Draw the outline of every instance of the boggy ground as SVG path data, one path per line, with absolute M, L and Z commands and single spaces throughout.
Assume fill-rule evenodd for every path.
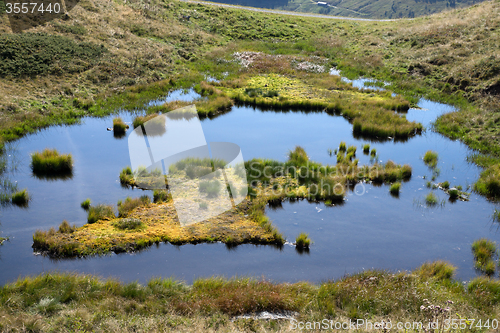
M 317 201 L 322 200 L 328 203 L 342 202 L 348 188 L 361 181 L 371 181 L 379 183 L 389 183 L 410 179 L 412 171 L 409 165 L 400 166 L 391 161 L 382 165 L 362 166 L 358 167 L 354 147 L 345 148 L 337 154 L 337 166 L 323 165 L 309 160 L 305 151 L 300 147 L 296 147 L 294 151 L 289 151 L 289 160 L 285 162 L 255 159 L 245 163 L 249 185 L 247 198 L 240 204 L 220 215 L 199 223 L 184 226 L 180 223 L 171 196 L 167 197 L 165 202 L 150 203 L 136 198 L 137 204 L 128 210 L 124 208 L 127 203 L 120 203 L 118 209 L 120 213 L 118 219 L 113 213 L 104 215 L 78 228 L 63 223 L 56 231 L 53 227 L 48 231 L 36 231 L 33 237 L 33 248 L 51 256 L 60 257 L 83 256 L 111 252 L 135 251 L 158 242 L 167 242 L 178 244 L 220 241 L 230 246 L 246 243 L 283 245 L 285 240 L 265 215 L 264 209 L 268 203 L 275 204 L 287 199 L 291 200 L 304 199 Z M 220 190 L 203 192 L 196 183 L 192 188 L 200 192 L 198 197 L 191 195 L 189 201 L 192 206 L 192 214 L 204 214 L 207 209 L 212 209 L 213 202 L 217 202 Z M 176 171 L 184 176 L 186 168 Z M 128 184 L 132 183 L 133 176 L 129 174 Z M 207 183 L 218 181 L 214 179 Z M 231 176 L 227 179 L 231 182 Z
M 305 282 L 291 283 L 278 283 L 241 277 L 230 279 L 216 277 L 195 280 L 191 286 L 172 279 L 153 279 L 143 285 L 136 282 L 126 284 L 113 280 L 104 280 L 94 276 L 56 273 L 21 278 L 0 288 L 0 330 L 4 332 L 28 331 L 33 332 L 151 332 L 295 332 L 294 325 L 312 325 L 317 322 L 347 323 L 361 319 L 374 323 L 391 322 L 394 328 L 385 332 L 442 332 L 444 321 L 449 319 L 451 323 L 466 325 L 466 329 L 454 329 L 450 327 L 449 332 L 497 332 L 491 328 L 494 319 L 498 320 L 500 313 L 500 281 L 478 277 L 467 284 L 452 279 L 454 267 L 444 262 L 425 263 L 412 272 L 394 273 L 372 270 L 317 284 Z M 245 319 L 237 316 L 246 315 L 257 315 L 263 311 L 293 317 L 296 321 L 288 319 L 271 320 Z M 348 327 L 344 332 L 382 332 L 382 329 L 368 329 L 364 326 L 353 329 Z M 427 330 L 423 329 L 431 321 L 440 323 L 439 329 Z M 409 330 L 397 329 L 397 322 L 411 323 Z M 411 325 L 419 322 L 423 324 L 422 329 Z M 317 327 L 305 331 L 314 332 L 322 331 Z

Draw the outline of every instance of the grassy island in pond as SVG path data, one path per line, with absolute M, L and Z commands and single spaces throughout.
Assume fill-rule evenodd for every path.
M 170 194 L 165 191 L 155 191 L 153 204 L 147 197 L 134 199 L 128 198 L 118 204 L 119 218 L 112 206 L 104 205 L 90 206 L 88 223 L 81 227 L 67 232 L 57 231 L 53 228 L 48 231 L 38 231 L 33 235 L 34 249 L 56 257 L 81 256 L 114 252 L 134 251 L 159 242 L 169 242 L 173 244 L 181 244 L 219 241 L 231 245 L 247 243 L 283 245 L 285 240 L 264 213 L 265 206 L 269 203 L 276 203 L 288 199 L 328 200 L 330 202 L 343 202 L 346 191 L 360 181 L 371 181 L 379 183 L 388 183 L 410 179 L 412 171 L 409 165 L 400 166 L 389 160 L 386 164 L 375 164 L 371 166 L 357 166 L 357 159 L 350 159 L 345 156 L 334 166 L 324 165 L 309 160 L 305 151 L 299 146 L 289 153 L 288 162 L 256 159 L 244 163 L 247 171 L 248 195 L 243 202 L 221 214 L 198 223 L 182 226 L 180 222 Z M 219 202 L 219 194 L 226 190 L 225 185 L 214 186 L 218 176 L 210 180 L 201 181 L 195 190 L 187 189 L 193 199 L 182 201 L 191 206 L 193 215 L 202 215 L 213 209 L 213 202 Z M 176 182 L 176 177 L 195 177 L 204 172 L 212 172 L 212 168 L 200 166 L 193 168 L 182 161 L 170 166 L 170 183 Z M 122 174 L 127 176 L 131 183 L 135 175 L 146 175 L 146 186 L 152 173 L 135 173 L 127 168 Z M 221 161 L 212 161 L 214 167 L 223 165 Z M 353 154 L 354 148 L 349 147 L 344 153 Z M 232 175 L 228 175 L 228 181 L 232 182 Z M 207 161 L 197 161 L 197 163 L 207 163 Z
M 34 174 L 41 175 L 64 175 L 72 173 L 73 161 L 71 154 L 61 154 L 55 149 L 44 149 L 43 152 L 36 152 L 31 155 L 31 166 Z

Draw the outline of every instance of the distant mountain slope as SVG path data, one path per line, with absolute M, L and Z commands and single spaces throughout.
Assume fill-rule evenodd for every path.
M 368 18 L 385 18 L 392 19 L 397 18 L 422 16 L 440 12 L 451 9 L 460 8 L 473 5 L 483 1 L 477 0 L 321 0 L 320 2 L 312 0 L 215 0 L 215 2 L 255 7 L 324 14 L 329 15 Z

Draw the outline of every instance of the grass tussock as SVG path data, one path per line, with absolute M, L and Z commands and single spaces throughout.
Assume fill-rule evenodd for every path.
M 122 118 L 118 117 L 117 117 L 113 119 L 113 129 L 114 135 L 124 135 L 129 127 L 123 120 Z
M 493 259 L 497 252 L 497 247 L 495 243 L 487 239 L 484 238 L 474 241 L 471 246 L 475 261 L 475 267 L 482 272 L 487 275 L 494 275 L 496 267 L 495 263 Z
M 95 206 L 91 206 L 88 210 L 87 222 L 90 224 L 94 223 L 100 220 L 107 219 L 111 219 L 115 217 L 115 213 L 114 209 L 111 205 L 99 204 Z
M 390 187 L 390 190 L 389 190 L 392 195 L 399 195 L 400 192 L 401 184 L 400 182 L 395 182 L 397 183 L 393 183 Z
M 118 216 L 121 217 L 127 217 L 129 213 L 130 212 L 138 207 L 146 206 L 151 202 L 150 198 L 146 195 L 144 195 L 139 198 L 133 198 L 127 197 L 124 201 L 120 200 L 117 205 L 118 207 Z
M 45 149 L 41 152 L 36 152 L 31 155 L 31 166 L 33 173 L 43 175 L 64 175 L 72 173 L 73 163 L 72 154 L 61 154 L 55 149 Z
M 3 330 L 22 331 L 27 327 L 42 331 L 49 327 L 58 331 L 72 331 L 76 323 L 90 331 L 102 329 L 116 330 L 116 321 L 122 331 L 136 331 L 138 322 L 149 331 L 160 331 L 167 325 L 177 331 L 200 331 L 212 326 L 218 331 L 246 331 L 251 329 L 262 331 L 289 331 L 291 322 L 287 320 L 269 321 L 240 320 L 233 316 L 265 311 L 275 313 L 295 311 L 297 320 L 316 323 L 321 318 L 343 318 L 354 321 L 364 315 L 377 319 L 394 322 L 428 322 L 430 314 L 421 308 L 438 307 L 448 310 L 444 318 L 458 322 L 462 318 L 474 318 L 483 322 L 496 316 L 500 302 L 500 281 L 481 276 L 473 280 L 464 288 L 461 282 L 451 279 L 454 268 L 445 262 L 427 263 L 411 272 L 395 273 L 377 270 L 369 270 L 316 284 L 304 282 L 292 283 L 276 283 L 242 277 L 227 279 L 218 277 L 197 279 L 190 286 L 172 279 L 156 278 L 142 284 L 136 282 L 124 283 L 111 279 L 105 280 L 89 275 L 51 273 L 21 278 L 2 287 L 0 291 L 0 310 L 4 319 L 2 323 Z M 169 315 L 169 321 L 165 322 L 165 313 Z M 68 312 L 75 313 L 76 317 L 68 316 Z M 110 324 L 108 315 L 115 320 Z
M 64 220 L 60 225 L 58 229 L 59 233 L 63 234 L 67 233 L 71 233 L 75 231 L 77 228 L 77 226 L 76 225 L 70 226 L 71 225 L 67 222 L 69 221 Z
M 425 164 L 430 167 L 433 168 L 437 166 L 438 158 L 438 154 L 435 152 L 430 150 L 426 152 L 423 158 Z
M 307 233 L 302 232 L 296 237 L 295 246 L 299 249 L 309 249 L 309 248 L 312 243 Z
M 85 209 L 83 210 L 87 210 L 89 209 L 91 204 L 91 200 L 88 198 L 81 203 L 81 208 Z
M 26 206 L 30 200 L 30 196 L 27 190 L 28 189 L 23 189 L 12 194 L 11 199 L 13 204 L 20 206 Z
M 432 191 L 425 196 L 425 200 L 426 204 L 430 207 L 436 206 L 438 203 L 438 198 Z
M 167 202 L 171 199 L 171 197 L 166 190 L 154 190 L 153 193 L 153 201 L 154 203 Z

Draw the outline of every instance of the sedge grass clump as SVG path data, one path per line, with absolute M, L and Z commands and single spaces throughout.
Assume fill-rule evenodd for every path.
M 113 226 L 121 230 L 137 230 L 141 229 L 145 227 L 144 223 L 141 222 L 141 220 L 134 218 L 122 218 L 113 223 Z
M 28 193 L 27 189 L 23 189 L 23 190 L 18 191 L 13 194 L 11 199 L 13 204 L 15 204 L 19 206 L 23 206 L 27 205 L 30 199 L 29 193 Z
M 90 208 L 91 200 L 88 198 L 81 203 L 81 207 L 85 210 L 88 210 Z
M 438 154 L 435 152 L 430 150 L 426 152 L 423 158 L 425 164 L 430 167 L 432 168 L 436 167 L 438 160 Z
M 343 142 L 340 142 L 339 146 L 338 151 L 341 152 L 345 153 L 347 149 L 347 147 L 346 143 L 342 141 Z
M 434 278 L 438 280 L 447 280 L 451 279 L 456 269 L 456 267 L 449 263 L 444 261 L 434 261 L 436 262 L 424 263 L 418 270 L 417 268 L 416 272 L 419 276 L 425 279 Z
M 100 205 L 93 206 L 89 208 L 88 213 L 87 222 L 90 224 L 94 223 L 100 220 L 107 219 L 111 219 L 115 218 L 115 214 L 114 209 L 111 205 L 102 204 L 98 204 Z
M 113 131 L 115 135 L 123 135 L 129 127 L 120 117 L 117 117 L 113 119 Z
M 375 148 L 373 148 L 370 153 L 370 156 L 373 158 L 376 156 L 377 152 Z
M 475 267 L 479 270 L 488 275 L 494 274 L 495 270 L 495 264 L 493 260 L 493 257 L 496 253 L 497 248 L 494 242 L 484 238 L 474 241 L 471 247 L 473 252 L 475 263 Z
M 121 184 L 128 185 L 132 185 L 130 184 L 134 183 L 134 176 L 131 167 L 125 167 L 120 173 L 119 177 Z
M 60 174 L 64 175 L 72 172 L 73 160 L 71 154 L 61 154 L 55 149 L 45 149 L 41 152 L 36 152 L 31 155 L 31 168 L 35 174 L 46 175 L 56 175 Z
M 149 197 L 146 195 L 144 195 L 139 198 L 134 198 L 128 197 L 123 201 L 118 201 L 118 216 L 121 217 L 126 217 L 129 213 L 130 212 L 136 208 L 142 206 L 146 206 L 151 202 Z
M 448 181 L 444 181 L 446 182 L 441 183 L 441 187 L 444 189 L 449 189 L 450 185 Z
M 70 226 L 67 220 L 63 220 L 63 221 L 60 225 L 58 229 L 59 233 L 73 233 L 77 228 L 77 226 L 76 225 Z
M 294 150 L 289 152 L 288 156 L 290 161 L 295 162 L 295 164 L 299 165 L 303 165 L 307 163 L 309 159 L 304 149 L 300 146 L 296 146 Z
M 393 195 L 399 195 L 401 186 L 401 183 L 399 182 L 395 182 L 397 183 L 393 183 L 390 187 L 390 193 Z
M 365 154 L 369 154 L 370 150 L 370 144 L 364 144 L 363 147 L 363 153 Z
M 348 154 L 352 154 L 354 156 L 356 155 L 357 147 L 352 145 L 348 147 L 346 153 Z
M 217 197 L 222 187 L 221 183 L 217 180 L 204 180 L 206 181 L 201 181 L 199 184 L 199 191 L 203 193 L 206 193 L 208 197 Z
M 453 188 L 448 191 L 449 197 L 452 200 L 456 200 L 459 196 L 460 193 L 458 189 L 454 188 Z
M 438 197 L 432 192 L 430 192 L 430 193 L 426 195 L 425 200 L 426 204 L 429 206 L 434 206 L 438 204 Z
M 168 192 L 165 190 L 161 190 L 157 189 L 153 191 L 153 202 L 156 203 L 163 202 L 167 202 L 169 199 Z
M 307 233 L 301 232 L 296 238 L 295 246 L 299 249 L 308 249 L 312 243 Z

